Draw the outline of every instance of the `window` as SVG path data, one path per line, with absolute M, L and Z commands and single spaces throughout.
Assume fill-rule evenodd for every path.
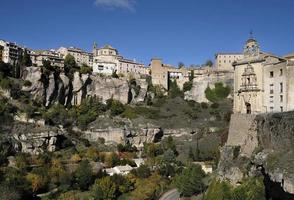
M 273 103 L 274 101 L 274 100 L 273 96 L 270 96 L 270 103 Z
M 280 76 L 284 75 L 283 74 L 283 69 L 280 69 Z
M 283 106 L 280 106 L 280 111 L 283 112 Z
M 272 71 L 270 71 L 270 78 L 273 78 L 274 76 L 274 72 Z
M 274 84 L 270 84 L 270 94 L 273 94 L 274 92 Z
M 283 93 L 283 83 L 280 83 L 280 93 Z
M 283 102 L 283 95 L 280 95 L 280 102 Z
M 270 112 L 273 112 L 273 109 L 275 108 L 271 107 L 270 108 Z

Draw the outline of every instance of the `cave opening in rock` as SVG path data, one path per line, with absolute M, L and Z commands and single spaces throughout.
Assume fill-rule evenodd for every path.
M 261 171 L 264 177 L 264 181 L 266 197 L 267 200 L 294 200 L 294 194 L 291 194 L 284 191 L 281 185 L 281 183 L 272 181 L 270 178 L 270 176 L 266 173 L 264 168 L 263 167 Z

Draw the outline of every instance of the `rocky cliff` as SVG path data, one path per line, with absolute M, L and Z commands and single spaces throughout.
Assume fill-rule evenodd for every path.
M 191 90 L 186 92 L 185 93 L 185 99 L 188 100 L 193 100 L 197 102 L 209 102 L 206 97 L 205 95 L 205 91 L 208 86 L 212 88 L 213 88 L 215 83 L 219 82 L 223 82 L 225 85 L 229 85 L 232 89 L 233 87 L 233 73 L 227 72 L 228 73 L 222 72 L 215 72 L 215 73 L 199 75 L 196 74 L 194 79 L 193 80 L 193 85 Z
M 23 74 L 23 79 L 30 82 L 31 86 L 25 86 L 21 89 L 31 93 L 34 99 L 43 102 L 45 106 L 49 106 L 57 102 L 58 102 L 64 105 L 78 105 L 81 103 L 82 99 L 91 96 L 95 96 L 99 98 L 104 102 L 109 99 L 112 98 L 126 104 L 132 102 L 136 103 L 144 101 L 147 93 L 147 84 L 145 80 L 141 79 L 135 82 L 139 85 L 140 90 L 138 95 L 135 95 L 128 80 L 124 79 L 118 79 L 107 77 L 94 76 L 89 74 L 81 74 L 78 72 L 74 72 L 72 80 L 63 73 L 50 72 L 46 74 L 42 72 L 41 68 L 37 67 L 27 67 Z
M 283 199 L 289 199 L 294 198 L 294 172 L 293 168 L 294 164 L 294 149 L 293 145 L 294 139 L 294 112 L 289 112 L 285 113 L 279 113 L 259 115 L 234 114 L 231 118 L 229 134 L 227 144 L 221 148 L 221 156 L 218 168 L 219 178 L 228 180 L 235 184 L 242 182 L 242 179 L 249 176 L 262 175 L 265 177 L 265 181 L 268 197 L 275 199 L 278 194 Z M 279 191 L 275 194 L 271 192 L 272 190 Z

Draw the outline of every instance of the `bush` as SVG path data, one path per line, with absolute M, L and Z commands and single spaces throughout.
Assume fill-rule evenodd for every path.
M 183 92 L 190 91 L 191 90 L 193 86 L 193 82 L 191 81 L 187 81 L 189 82 L 185 82 L 183 86 Z
M 168 92 L 170 97 L 172 98 L 179 97 L 183 97 L 183 93 L 178 86 L 176 80 L 169 80 L 169 92 Z
M 204 172 L 199 165 L 192 165 L 187 168 L 183 170 L 181 174 L 177 175 L 174 179 L 174 183 L 175 185 L 178 189 L 180 193 L 184 196 L 191 196 L 195 194 L 199 194 L 203 192 L 205 188 L 205 187 L 203 180 L 204 176 L 205 178 L 205 174 Z
M 212 102 L 217 102 L 222 100 L 226 98 L 230 93 L 230 87 L 228 86 L 223 86 L 223 83 L 219 82 L 220 83 L 215 83 L 215 88 L 213 89 L 209 88 L 211 87 L 206 88 L 205 93 L 207 99 Z
M 213 109 L 217 109 L 219 106 L 219 104 L 217 103 L 213 103 L 213 105 L 212 103 L 210 107 Z
M 84 190 L 88 189 L 88 188 L 92 181 L 92 170 L 91 166 L 87 160 L 82 160 L 84 161 L 81 161 L 74 175 L 76 183 L 77 183 L 80 189 Z
M 203 109 L 207 109 L 208 108 L 208 104 L 205 102 L 201 102 L 201 108 Z
M 125 111 L 125 107 L 120 101 L 112 99 L 108 99 L 110 100 L 107 100 L 107 106 L 110 110 L 112 116 L 116 116 L 121 114 Z
M 92 72 L 92 68 L 88 66 L 85 64 L 83 64 L 79 71 L 81 74 L 91 74 Z

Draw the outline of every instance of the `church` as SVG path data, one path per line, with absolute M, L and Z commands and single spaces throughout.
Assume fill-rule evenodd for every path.
M 273 112 L 282 112 L 294 110 L 294 62 L 291 56 L 280 57 L 269 53 L 262 52 L 258 42 L 252 37 L 246 41 L 243 52 L 244 56 L 242 59 L 238 60 L 233 63 L 234 71 L 234 113 L 253 114 L 257 114 Z

